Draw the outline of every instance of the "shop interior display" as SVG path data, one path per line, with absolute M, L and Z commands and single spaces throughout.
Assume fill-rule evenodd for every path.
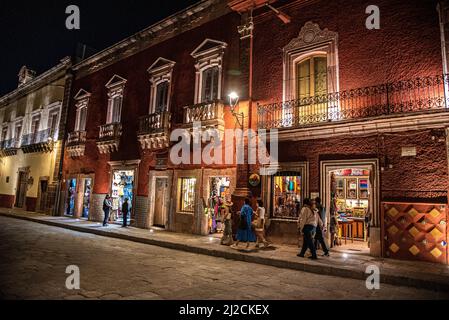
M 209 223 L 209 227 L 210 233 L 218 233 L 223 231 L 224 226 L 221 213 L 222 205 L 226 202 L 231 202 L 230 179 L 227 177 L 212 177 L 210 185 L 210 194 L 208 206 Z
M 118 222 L 123 219 L 121 209 L 125 199 L 127 198 L 130 205 L 130 211 L 133 203 L 134 172 L 135 171 L 128 171 L 118 170 L 113 173 L 112 190 L 112 208 L 114 215 L 114 220 Z
M 274 206 L 273 213 L 273 217 L 277 218 L 281 218 L 294 219 L 298 218 L 301 207 L 301 200 L 302 182 L 300 176 L 274 176 L 274 197 L 273 202 Z

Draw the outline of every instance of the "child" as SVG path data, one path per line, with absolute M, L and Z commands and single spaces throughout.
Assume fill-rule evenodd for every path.
M 337 245 L 338 245 L 338 233 L 339 229 L 338 224 L 338 215 L 335 213 L 332 217 L 331 215 L 330 224 L 331 243 L 331 248 L 332 248 Z
M 256 215 L 255 228 L 256 238 L 257 236 L 256 244 L 256 248 L 259 248 L 260 245 L 259 242 L 262 241 L 265 247 L 265 248 L 269 246 L 269 242 L 266 240 L 265 235 L 265 209 L 263 206 L 263 202 L 260 200 L 258 200 L 257 203 Z

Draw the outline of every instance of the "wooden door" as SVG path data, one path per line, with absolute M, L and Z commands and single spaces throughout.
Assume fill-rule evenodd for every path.
M 165 227 L 166 221 L 167 212 L 166 199 L 168 183 L 168 178 L 156 178 L 155 198 L 154 219 L 154 225 L 156 226 Z
M 19 173 L 19 177 L 17 190 L 16 195 L 16 202 L 15 206 L 19 208 L 23 208 L 25 203 L 25 198 L 26 196 L 28 175 L 27 172 L 20 171 Z

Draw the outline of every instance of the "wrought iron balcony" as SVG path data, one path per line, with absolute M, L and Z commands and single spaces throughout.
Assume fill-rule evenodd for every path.
M 122 133 L 122 123 L 113 123 L 100 126 L 100 130 L 99 137 L 97 143 L 98 148 L 100 153 L 104 154 L 106 153 L 110 153 L 118 151 L 119 144 Z
M 67 150 L 68 152 L 71 157 L 80 157 L 84 155 L 86 138 L 86 131 L 77 131 L 69 133 L 67 143 Z
M 190 106 L 184 107 L 184 116 L 183 127 L 186 128 L 193 129 L 193 123 L 200 123 L 203 130 L 208 130 L 210 129 L 217 130 L 221 133 L 225 132 L 224 131 L 224 103 L 218 100 L 217 101 L 207 102 Z
M 155 150 L 167 148 L 169 147 L 169 140 L 171 125 L 171 113 L 167 112 L 161 112 L 144 116 L 140 118 L 139 123 L 139 128 L 138 137 L 140 142 L 143 149 Z
M 13 156 L 17 154 L 17 151 L 20 147 L 20 139 L 13 138 L 8 140 L 2 141 L 0 143 L 0 147 L 1 155 L 4 156 Z
M 54 138 L 54 134 L 50 129 L 47 129 L 36 132 L 22 136 L 21 147 L 24 153 L 45 152 L 50 152 L 53 150 Z
M 397 82 L 333 93 L 325 95 L 313 96 L 290 101 L 258 106 L 258 127 L 268 129 L 297 128 L 331 122 L 352 121 L 372 118 L 415 113 L 447 110 L 449 100 L 446 96 L 449 80 L 449 75 L 437 75 L 439 76 L 416 78 L 418 79 Z

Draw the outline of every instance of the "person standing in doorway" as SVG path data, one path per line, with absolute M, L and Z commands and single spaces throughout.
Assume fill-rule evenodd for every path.
M 122 207 L 123 223 L 123 227 L 126 228 L 127 226 L 128 217 L 129 213 L 129 199 L 127 198 L 125 198 Z
M 303 236 L 303 243 L 301 251 L 297 256 L 304 258 L 306 252 L 309 248 L 312 255 L 309 259 L 316 260 L 317 258 L 316 249 L 313 241 L 318 223 L 319 223 L 317 217 L 318 217 L 312 209 L 311 206 L 312 204 L 310 199 L 304 199 L 303 207 L 301 210 L 298 222 L 298 230 Z
M 237 242 L 230 247 L 234 248 L 238 248 L 239 242 L 246 242 L 246 249 L 249 249 L 250 242 L 256 242 L 256 237 L 252 230 L 252 222 L 253 210 L 250 205 L 250 199 L 245 199 L 245 203 L 241 209 L 240 214 L 240 221 L 237 233 Z
M 324 223 L 325 219 L 325 211 L 322 205 L 321 204 L 321 200 L 320 198 L 316 198 L 314 202 L 312 202 L 312 208 L 317 216 L 318 222 L 316 230 L 316 233 L 314 238 L 315 242 L 314 244 L 316 249 L 318 249 L 318 244 L 319 244 L 324 253 L 324 256 L 329 256 L 329 250 L 324 238 L 324 234 L 326 231 L 326 224 Z
M 106 195 L 105 199 L 103 203 L 104 219 L 103 225 L 104 227 L 108 226 L 110 215 L 110 211 L 112 208 L 112 204 L 110 195 Z

